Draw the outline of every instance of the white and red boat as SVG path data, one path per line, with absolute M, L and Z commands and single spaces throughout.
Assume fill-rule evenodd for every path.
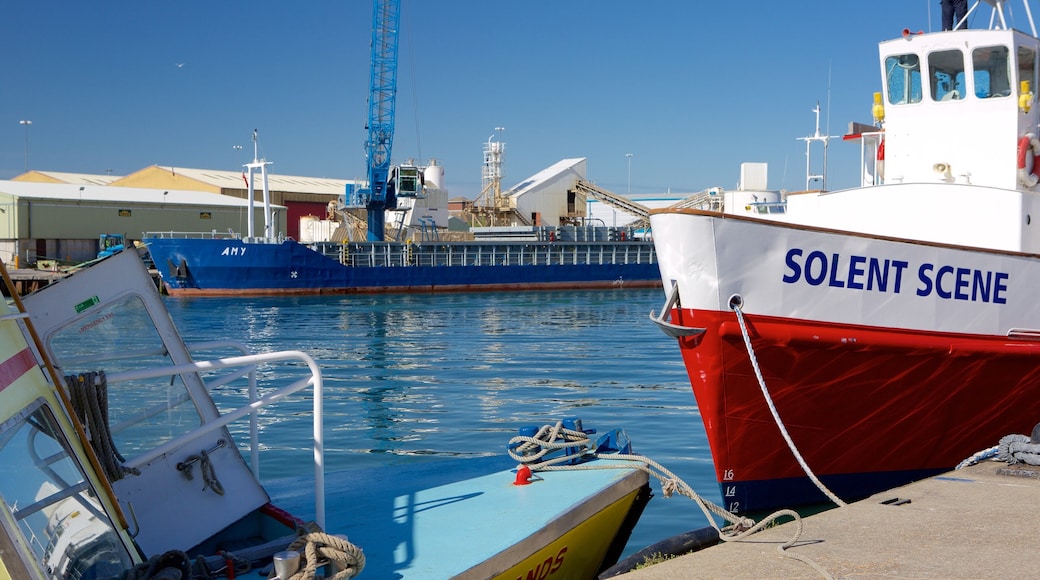
M 855 124 L 845 140 L 856 140 L 864 153 L 860 186 L 846 190 L 799 192 L 765 204 L 758 193 L 728 191 L 724 210 L 664 209 L 652 212 L 651 223 L 667 301 L 655 321 L 677 338 L 704 423 L 725 503 L 733 511 L 747 512 L 826 501 L 814 478 L 843 500 L 855 499 L 954 468 L 960 461 L 1011 433 L 1029 433 L 1040 420 L 1040 166 L 1040 109 L 1036 95 L 1040 44 L 1027 0 L 1015 23 L 1004 0 L 984 0 L 973 5 L 968 15 L 989 28 L 903 34 L 880 43 L 881 91 L 874 96 L 874 125 Z

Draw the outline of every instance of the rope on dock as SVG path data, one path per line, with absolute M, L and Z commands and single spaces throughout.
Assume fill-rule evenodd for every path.
M 1034 435 L 1030 436 L 1019 434 L 1010 434 L 1003 437 L 999 440 L 998 445 L 980 451 L 967 458 L 957 465 L 955 469 L 962 469 L 988 459 L 993 459 L 1007 463 L 1011 465 L 1021 463 L 1040 467 L 1040 445 L 1037 441 L 1036 435 L 1040 425 L 1034 429 Z

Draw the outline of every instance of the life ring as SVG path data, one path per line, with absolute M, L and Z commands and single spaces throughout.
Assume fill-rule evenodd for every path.
M 885 143 L 884 139 L 881 139 L 878 145 L 876 156 L 876 170 L 877 176 L 880 180 L 884 180 L 885 160 Z
M 1028 188 L 1035 187 L 1040 179 L 1040 163 L 1037 163 L 1037 154 L 1040 153 L 1040 141 L 1031 133 L 1027 133 L 1018 140 L 1017 151 L 1017 174 L 1019 183 Z

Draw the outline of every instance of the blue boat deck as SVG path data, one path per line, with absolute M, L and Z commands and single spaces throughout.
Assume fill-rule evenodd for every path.
M 439 460 L 412 460 L 370 469 L 330 473 L 326 475 L 328 533 L 343 534 L 365 551 L 366 563 L 362 576 L 371 579 L 444 579 L 460 575 L 488 578 L 505 570 L 469 569 L 476 564 L 492 558 L 518 544 L 549 541 L 621 498 L 617 494 L 646 482 L 646 473 L 629 469 L 608 469 L 541 473 L 541 480 L 525 486 L 514 485 L 516 464 L 506 456 L 471 459 Z M 301 484 L 299 478 L 269 482 L 266 486 L 275 505 L 306 519 L 314 517 L 310 482 Z M 619 486 L 616 493 L 603 491 L 625 478 L 634 478 L 631 485 Z M 554 520 L 555 516 L 571 508 L 576 508 L 572 515 Z M 552 534 L 539 533 L 542 528 L 549 528 Z

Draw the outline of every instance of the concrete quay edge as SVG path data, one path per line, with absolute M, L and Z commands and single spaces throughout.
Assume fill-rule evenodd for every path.
M 1036 578 L 1040 573 L 1032 555 L 1040 545 L 1040 468 L 1012 466 L 1002 462 L 989 461 L 880 493 L 866 499 L 803 518 L 800 538 L 784 554 L 777 548 L 795 536 L 799 523 L 789 522 L 769 528 L 740 541 L 728 542 L 618 576 L 625 580 L 642 580 L 712 578 L 820 578 L 826 576 L 805 562 L 789 556 L 808 558 L 833 578 Z

